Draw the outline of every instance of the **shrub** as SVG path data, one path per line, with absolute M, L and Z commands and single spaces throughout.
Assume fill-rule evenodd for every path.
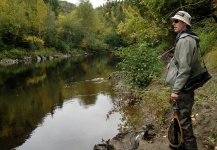
M 142 44 L 138 44 L 130 46 L 126 48 L 120 48 L 118 52 L 116 52 L 116 54 L 121 60 L 118 66 L 121 68 L 123 77 L 125 80 L 130 86 L 132 89 L 132 87 L 137 88 L 141 88 L 146 86 L 151 82 L 153 78 L 159 75 L 161 71 L 162 66 L 161 68 L 160 62 L 157 57 L 156 51 L 155 49 L 150 47 L 145 43 L 140 43 Z
M 30 49 L 34 50 L 39 49 L 45 48 L 44 47 L 44 41 L 42 39 L 35 36 L 31 36 L 29 35 L 25 36 L 25 34 L 23 38 L 24 42 L 27 42 L 29 45 Z
M 58 48 L 61 53 L 68 53 L 70 50 L 70 46 L 66 43 L 68 42 L 62 41 L 61 40 L 59 47 Z
M 22 50 L 17 49 L 14 49 L 10 50 L 6 50 L 2 51 L 0 58 L 2 59 L 3 58 L 20 59 L 23 58 L 26 54 L 26 52 Z

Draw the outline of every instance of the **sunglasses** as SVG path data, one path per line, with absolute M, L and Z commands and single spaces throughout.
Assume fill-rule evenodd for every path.
M 178 23 L 180 21 L 178 20 L 173 20 L 173 23 Z

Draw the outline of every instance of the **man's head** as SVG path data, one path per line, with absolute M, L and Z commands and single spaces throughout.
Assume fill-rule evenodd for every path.
M 183 30 L 183 29 L 188 27 L 189 28 L 191 27 L 190 20 L 191 22 L 191 17 L 187 12 L 183 11 L 179 11 L 175 14 L 176 15 L 170 18 L 173 22 L 173 24 L 172 24 L 174 28 L 175 33 L 176 32 L 179 32 Z

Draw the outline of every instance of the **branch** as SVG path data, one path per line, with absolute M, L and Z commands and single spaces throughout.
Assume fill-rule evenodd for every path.
M 196 3 L 190 4 L 176 8 L 176 9 L 169 13 L 164 17 L 163 17 L 166 21 L 166 18 L 170 17 L 170 16 L 176 12 L 181 8 L 190 7 L 188 6 L 193 6 L 197 5 L 206 1 L 210 1 L 208 0 L 202 0 Z

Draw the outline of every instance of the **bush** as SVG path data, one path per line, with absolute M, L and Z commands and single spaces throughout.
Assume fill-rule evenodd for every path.
M 66 53 L 70 52 L 70 47 L 67 42 L 63 41 L 60 41 L 60 44 L 58 46 L 58 50 L 62 53 Z
M 137 88 L 141 88 L 146 86 L 151 82 L 153 78 L 159 75 L 161 71 L 162 66 L 161 68 L 160 62 L 157 57 L 156 51 L 154 48 L 148 47 L 146 43 L 141 43 L 143 44 L 138 44 L 130 46 L 126 48 L 120 48 L 118 52 L 116 52 L 116 54 L 121 60 L 121 62 L 117 65 L 121 68 L 123 77 L 125 80 L 130 86 L 132 89 L 132 87 Z
M 33 36 L 27 35 L 29 36 L 24 36 L 23 39 L 25 43 L 26 41 L 29 45 L 29 47 L 31 50 L 35 50 L 44 48 L 44 41 L 42 39 L 35 36 Z
M 54 54 L 58 54 L 58 53 L 54 48 L 47 48 L 39 50 L 33 52 L 32 54 L 36 56 L 46 56 L 44 57 L 53 56 Z
M 104 39 L 105 43 L 106 43 L 112 47 L 116 47 L 125 46 L 128 44 L 126 43 L 124 43 L 124 42 L 120 35 L 117 34 L 115 30 L 114 32 L 113 30 L 107 34 Z
M 19 59 L 23 58 L 26 54 L 26 52 L 22 50 L 17 49 L 14 49 L 10 50 L 6 50 L 2 51 L 1 56 L 0 54 L 0 59 L 6 58 L 15 59 Z

